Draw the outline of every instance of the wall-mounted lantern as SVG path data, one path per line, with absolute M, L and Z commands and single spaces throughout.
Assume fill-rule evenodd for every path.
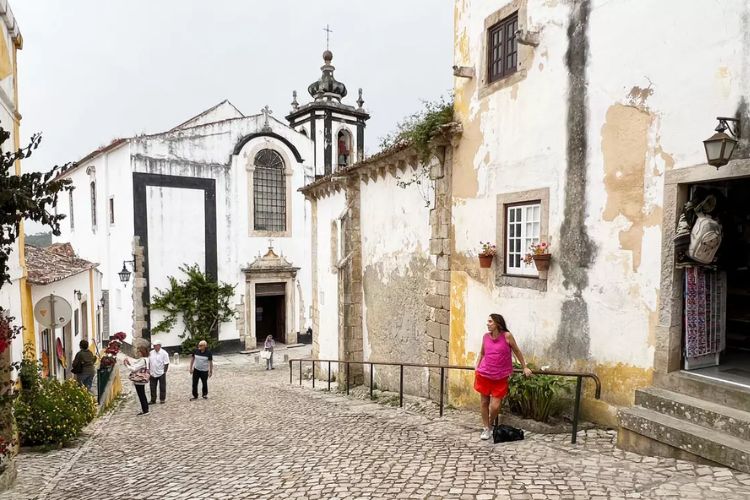
M 80 302 L 82 298 L 82 292 L 79 290 L 74 290 L 74 292 L 73 292 L 77 300 L 78 301 Z
M 716 133 L 708 139 L 703 140 L 708 164 L 718 168 L 728 163 L 736 147 L 739 134 L 739 120 L 734 118 L 722 117 L 716 117 L 720 124 L 715 128 Z M 733 130 L 727 122 L 733 122 L 734 128 Z M 725 133 L 727 130 L 729 134 Z
M 131 260 L 127 261 L 123 261 L 123 265 L 122 270 L 118 273 L 121 283 L 127 283 L 130 278 L 131 272 L 127 269 L 126 264 L 131 264 L 134 272 L 136 271 L 135 264 L 135 260 Z

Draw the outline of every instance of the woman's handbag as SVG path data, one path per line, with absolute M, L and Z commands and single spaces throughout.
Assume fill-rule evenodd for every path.
M 506 442 L 522 440 L 524 439 L 524 430 L 505 425 L 499 425 L 494 427 L 493 434 L 493 439 L 494 443 Z
M 271 358 L 272 352 L 269 350 L 265 350 L 261 351 L 261 358 L 265 360 L 267 360 Z
M 150 373 L 148 367 L 144 367 L 140 369 L 129 374 L 129 380 L 136 384 L 145 384 L 149 382 L 150 378 Z

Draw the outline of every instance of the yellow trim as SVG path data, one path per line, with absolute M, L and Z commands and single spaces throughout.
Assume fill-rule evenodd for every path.
M 22 336 L 24 347 L 28 344 L 31 344 L 34 348 L 34 352 L 36 352 L 36 346 L 35 323 L 33 312 L 33 304 L 31 290 L 31 285 L 28 284 L 26 278 L 24 277 L 19 280 L 20 289 L 21 307 L 22 316 L 21 321 L 24 328 Z

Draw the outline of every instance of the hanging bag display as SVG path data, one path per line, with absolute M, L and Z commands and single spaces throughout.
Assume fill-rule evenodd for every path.
M 698 215 L 691 231 L 690 242 L 688 250 L 688 256 L 695 261 L 704 264 L 711 264 L 714 260 L 722 240 L 722 229 L 720 224 L 714 219 L 702 213 Z

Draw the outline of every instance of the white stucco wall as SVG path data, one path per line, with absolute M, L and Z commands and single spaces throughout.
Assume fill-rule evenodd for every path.
M 332 223 L 338 221 L 346 207 L 345 194 L 342 190 L 317 199 L 317 247 L 313 250 L 317 255 L 318 318 L 319 322 L 318 330 L 313 332 L 319 346 L 319 359 L 339 359 L 339 330 L 338 275 L 334 270 L 333 265 L 331 245 Z M 339 251 L 338 260 L 344 258 Z M 338 371 L 335 365 L 332 371 Z M 338 238 L 340 248 L 341 238 Z

